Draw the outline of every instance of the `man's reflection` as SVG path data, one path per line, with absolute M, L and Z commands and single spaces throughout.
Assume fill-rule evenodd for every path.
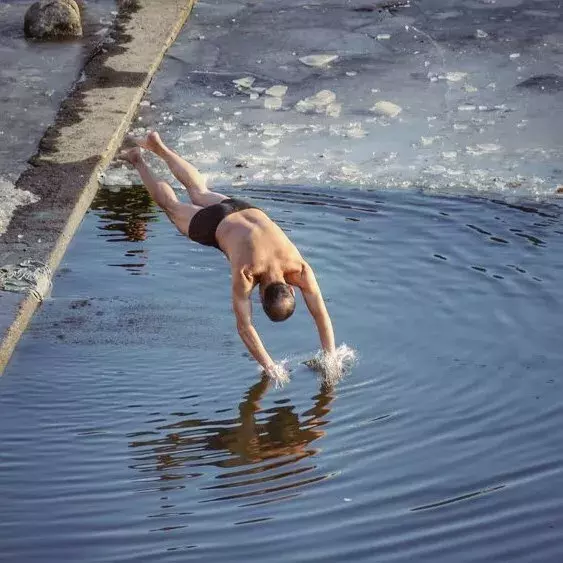
M 156 220 L 157 216 L 153 202 L 144 190 L 125 189 L 115 192 L 105 189 L 100 189 L 90 208 L 99 216 L 101 225 L 99 229 L 104 233 L 100 235 L 110 242 L 125 243 L 138 243 L 146 240 L 148 231 L 147 224 Z M 133 274 L 139 274 L 142 268 L 147 264 L 147 250 L 136 245 L 128 245 L 124 256 L 135 260 L 110 265 L 122 267 Z
M 101 229 L 108 232 L 107 236 L 113 241 L 120 242 L 139 242 L 147 239 L 147 223 L 154 221 L 157 216 L 154 205 L 150 197 L 144 190 L 132 189 L 125 189 L 115 192 L 105 189 L 100 189 L 91 207 L 105 224 Z
M 261 409 L 260 402 L 269 388 L 270 380 L 265 376 L 249 389 L 239 407 L 239 415 L 236 419 L 212 420 L 189 418 L 157 429 L 169 431 L 163 438 L 130 442 L 130 448 L 141 448 L 142 454 L 136 458 L 136 468 L 143 472 L 151 472 L 155 469 L 160 472 L 160 479 L 165 480 L 181 478 L 186 475 L 175 472 L 181 468 L 210 465 L 221 468 L 230 468 L 247 465 L 285 456 L 293 456 L 293 461 L 316 454 L 317 450 L 306 447 L 325 434 L 321 427 L 328 422 L 324 419 L 329 412 L 333 396 L 331 388 L 324 388 L 313 398 L 315 402 L 312 408 L 299 416 L 290 404 L 279 404 L 265 411 Z M 258 418 L 258 413 L 266 413 L 266 418 Z

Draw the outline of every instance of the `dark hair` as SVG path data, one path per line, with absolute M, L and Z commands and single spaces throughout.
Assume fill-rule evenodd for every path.
M 295 299 L 289 285 L 281 282 L 276 282 L 268 285 L 264 290 L 263 305 L 264 310 L 269 318 L 275 322 L 283 321 L 290 317 L 293 313 L 295 308 Z

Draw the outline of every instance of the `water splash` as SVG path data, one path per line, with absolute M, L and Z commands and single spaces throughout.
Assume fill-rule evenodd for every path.
M 334 386 L 346 375 L 350 372 L 352 368 L 357 362 L 357 356 L 356 351 L 344 343 L 337 347 L 333 354 L 329 354 L 321 350 L 310 360 L 304 363 L 309 367 L 318 372 L 323 383 L 329 386 Z
M 287 367 L 288 363 L 288 360 L 283 360 L 274 364 L 265 370 L 266 374 L 273 383 L 276 388 L 281 388 L 290 381 L 290 376 L 289 371 Z

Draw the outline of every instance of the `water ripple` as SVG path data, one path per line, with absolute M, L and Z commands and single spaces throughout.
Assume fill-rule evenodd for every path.
M 302 303 L 289 323 L 274 328 L 256 311 L 256 326 L 275 358 L 287 358 L 293 381 L 280 391 L 259 377 L 238 339 L 230 313 L 228 267 L 222 254 L 201 249 L 176 233 L 139 190 L 99 194 L 57 276 L 53 295 L 34 318 L 0 384 L 0 486 L 5 502 L 0 508 L 0 553 L 9 561 L 179 561 L 245 561 L 251 558 L 270 561 L 467 561 L 554 562 L 560 559 L 563 503 L 555 492 L 563 485 L 563 462 L 558 431 L 563 420 L 560 333 L 563 241 L 560 209 L 553 205 L 497 202 L 474 198 L 425 197 L 419 194 L 304 189 L 291 186 L 274 190 L 258 186 L 238 194 L 267 209 L 291 235 L 316 272 L 339 339 L 357 350 L 360 361 L 334 389 L 323 385 L 305 364 L 318 348 L 318 338 Z

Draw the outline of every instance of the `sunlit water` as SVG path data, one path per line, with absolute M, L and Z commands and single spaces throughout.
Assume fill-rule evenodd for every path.
M 335 325 L 337 340 L 355 348 L 360 361 L 333 390 L 320 384 L 316 372 L 302 364 L 318 350 L 318 335 L 301 301 L 293 318 L 283 324 L 270 324 L 255 303 L 256 325 L 274 359 L 288 359 L 292 383 L 277 390 L 263 380 L 238 339 L 230 310 L 228 266 L 220 252 L 194 244 L 177 234 L 140 189 L 115 193 L 102 190 L 58 272 L 52 297 L 35 317 L 0 382 L 0 558 L 1 562 L 254 561 L 559 562 L 563 556 L 563 455 L 559 430 L 563 423 L 561 326 L 563 275 L 563 224 L 558 206 L 517 207 L 480 199 L 426 197 L 412 193 L 330 191 L 312 192 L 292 187 L 275 191 L 256 188 L 235 193 L 263 207 L 283 226 L 315 269 Z

